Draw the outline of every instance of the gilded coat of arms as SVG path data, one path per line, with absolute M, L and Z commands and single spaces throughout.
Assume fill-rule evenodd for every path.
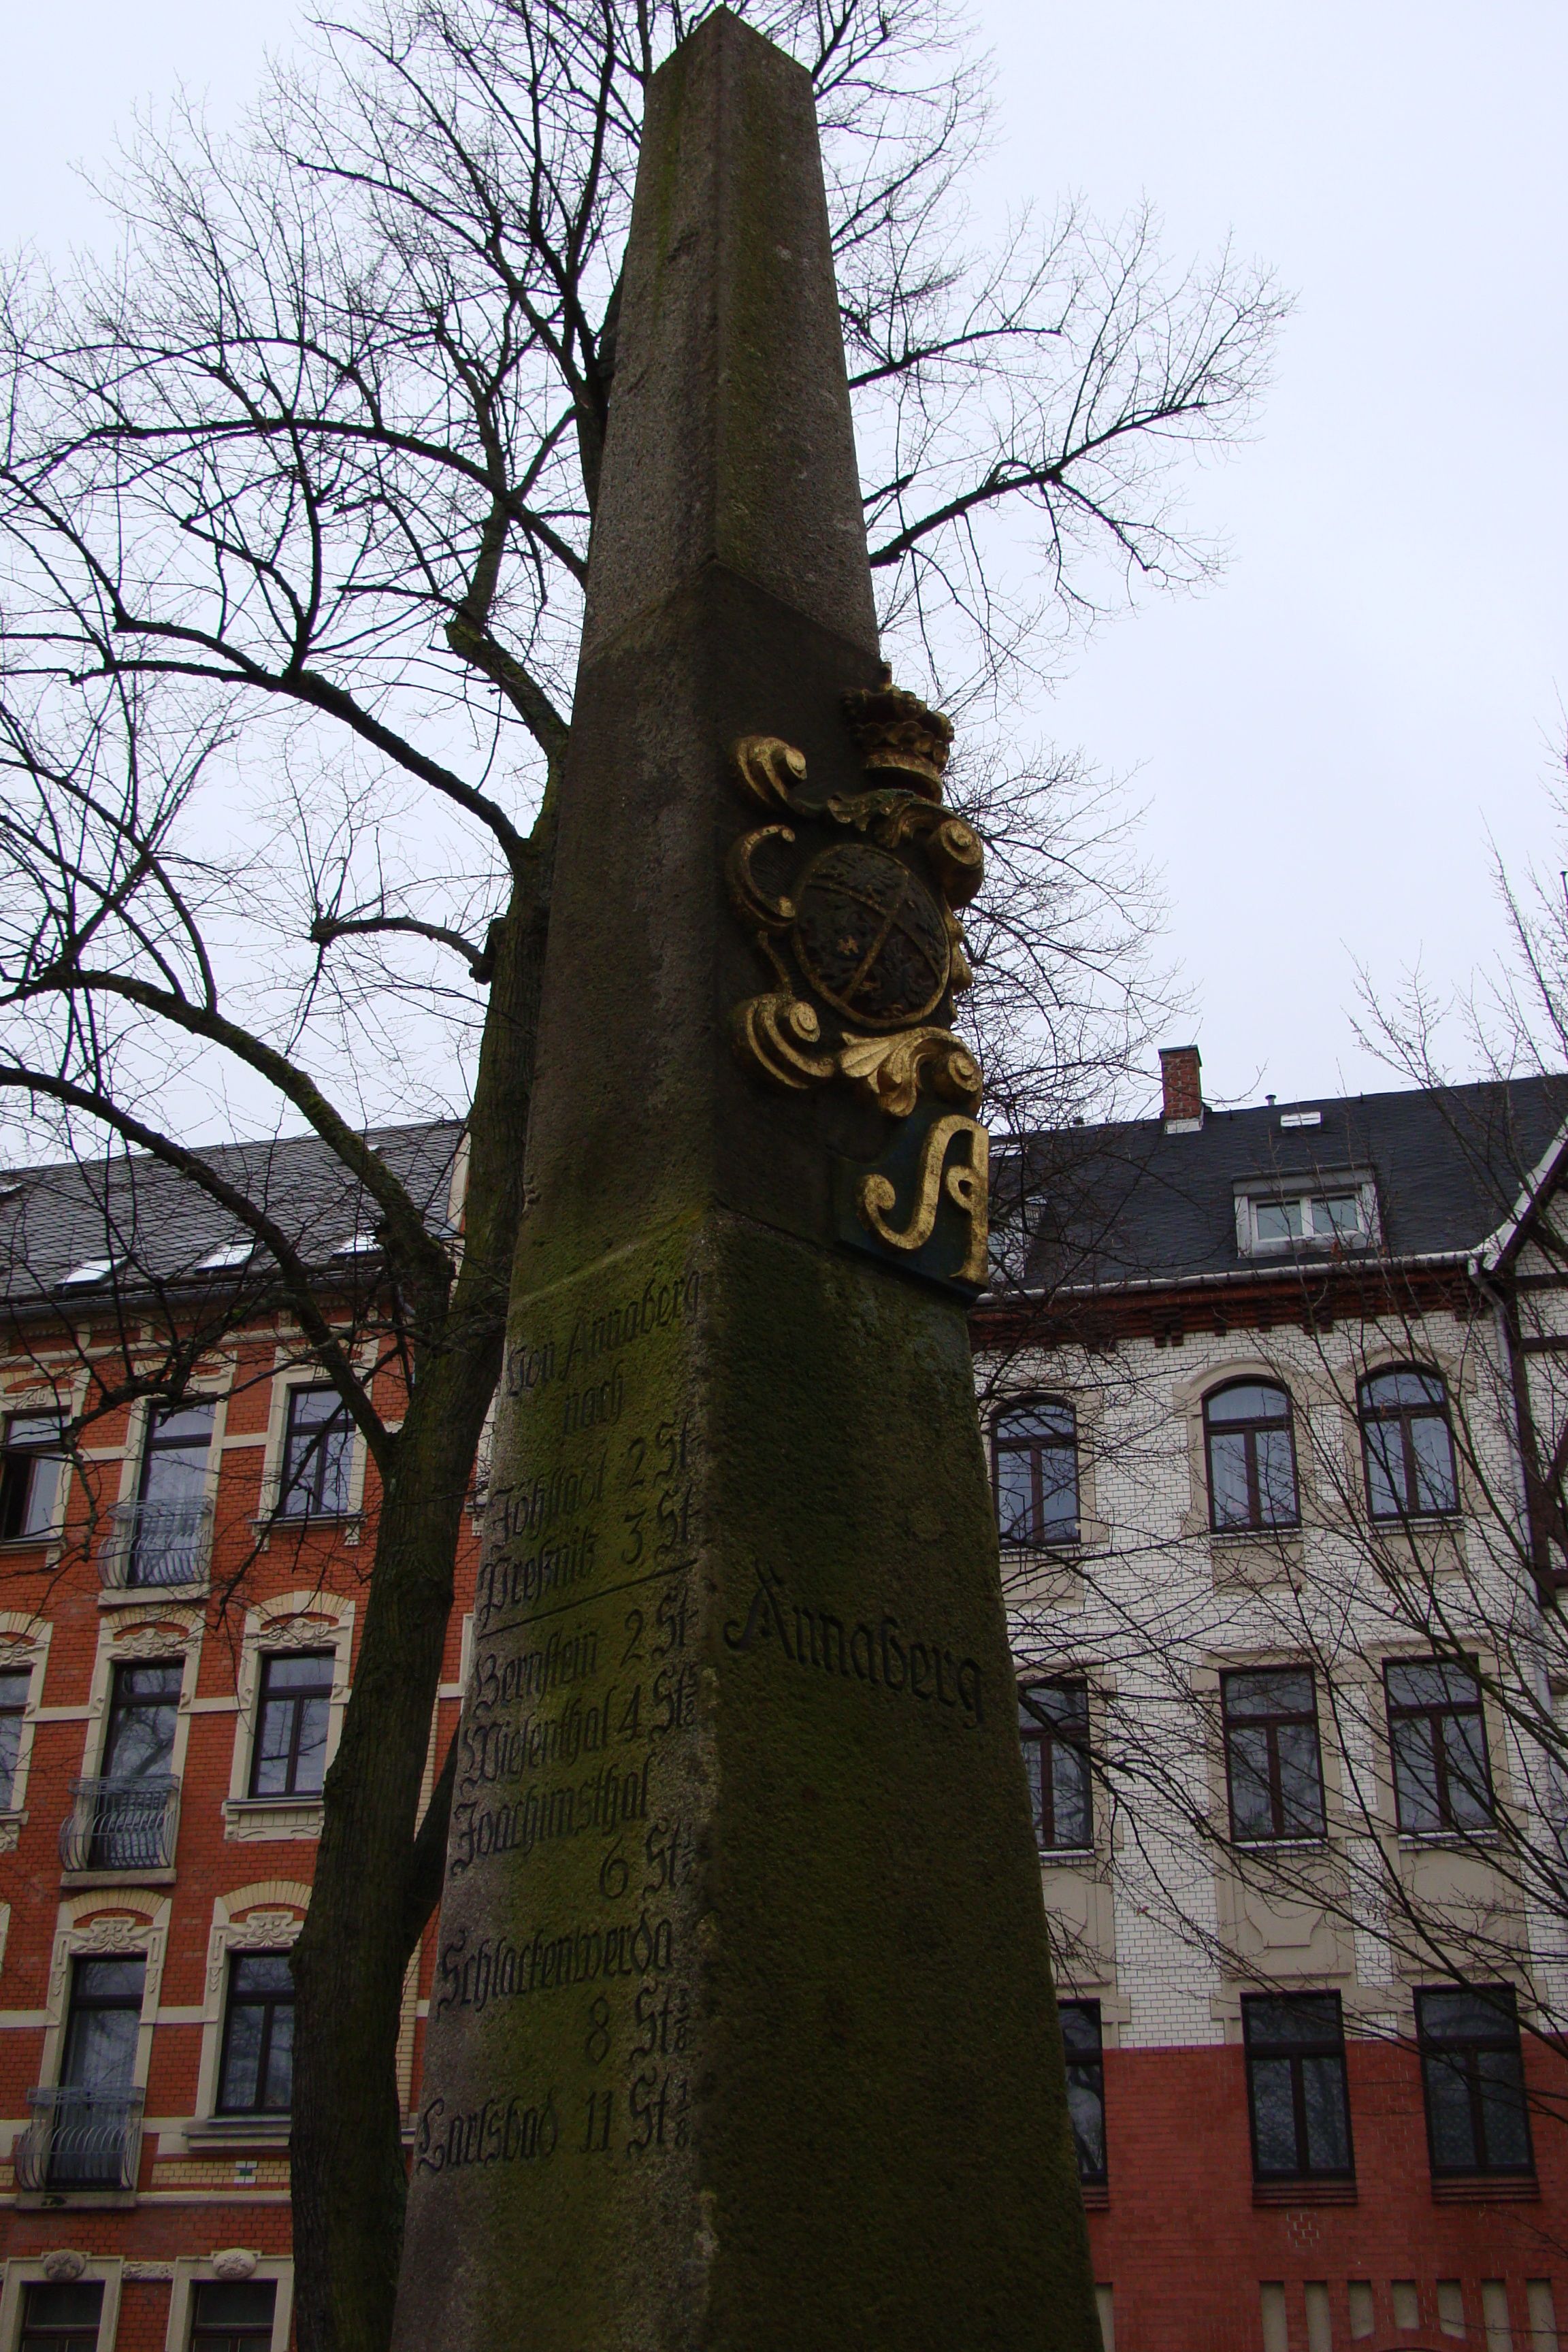
M 963 1263 L 947 1277 L 971 1288 L 984 1281 L 987 1137 L 973 1117 L 984 1093 L 981 1067 L 962 1039 L 932 1015 L 973 982 L 961 918 L 984 879 L 984 848 L 973 827 L 942 805 L 942 780 L 953 734 L 950 720 L 891 682 L 886 670 L 880 686 L 845 696 L 845 713 L 866 765 L 868 789 L 815 803 L 801 797 L 807 767 L 802 752 L 774 736 L 744 736 L 731 747 L 731 765 L 742 792 L 772 818 L 738 836 L 726 861 L 731 899 L 778 984 L 737 1004 L 731 1022 L 740 1060 L 768 1085 L 791 1092 L 847 1080 L 895 1118 L 906 1121 L 925 1097 L 962 1108 L 934 1120 L 923 1140 L 909 1223 L 889 1222 L 898 1196 L 886 1176 L 873 1170 L 856 1183 L 858 1223 L 876 1244 L 909 1255 L 924 1250 L 943 1201 L 960 1211 L 970 1234 Z M 814 849 L 825 831 L 837 837 Z M 968 1157 L 944 1165 L 954 1150 Z

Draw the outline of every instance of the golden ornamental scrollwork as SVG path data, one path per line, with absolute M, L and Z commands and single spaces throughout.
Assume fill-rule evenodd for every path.
M 973 828 L 942 804 L 942 778 L 953 734 L 950 720 L 891 685 L 886 671 L 881 687 L 845 696 L 845 713 L 870 779 L 868 790 L 814 803 L 801 796 L 808 773 L 804 753 L 775 736 L 746 735 L 731 746 L 731 767 L 742 793 L 772 818 L 737 837 L 725 862 L 730 899 L 779 984 L 737 1005 L 731 1021 L 742 1062 L 770 1084 L 795 1092 L 837 1078 L 848 1081 L 896 1118 L 909 1118 L 923 1093 L 976 1109 L 984 1088 L 979 1065 L 959 1037 L 931 1016 L 973 982 L 961 917 L 984 881 L 984 846 Z M 812 849 L 809 835 L 837 836 Z
M 897 1207 L 897 1190 L 886 1175 L 873 1171 L 860 1178 L 856 1189 L 856 1209 L 866 1228 L 889 1248 L 911 1255 L 922 1250 L 932 1235 L 942 1200 L 949 1200 L 964 1219 L 969 1236 L 967 1254 L 950 1277 L 956 1282 L 978 1287 L 985 1280 L 988 1232 L 989 1138 L 986 1129 L 973 1118 L 955 1113 L 934 1120 L 924 1137 L 908 1223 L 899 1227 L 889 1221 L 888 1213 Z M 953 1157 L 955 1146 L 967 1156 Z
M 975 1108 L 981 1100 L 984 1081 L 978 1063 L 960 1040 L 945 1030 L 925 1026 L 888 1038 L 847 1036 L 837 1053 L 837 1068 L 842 1075 L 860 1087 L 884 1109 L 900 1118 L 911 1114 L 922 1089 Z

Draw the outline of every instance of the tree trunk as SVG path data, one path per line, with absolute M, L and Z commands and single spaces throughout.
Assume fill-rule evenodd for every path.
M 496 958 L 472 1111 L 462 1265 L 438 1329 L 416 1344 L 413 1389 L 384 1478 L 363 1635 L 339 1750 L 325 1780 L 321 1837 L 309 1915 L 294 1954 L 297 2023 L 291 2156 L 297 2324 L 300 2352 L 384 2352 L 390 2332 L 407 2185 L 395 2064 L 405 1971 L 424 1921 L 410 1916 L 418 1802 L 454 1592 L 455 1557 L 479 1435 L 500 1370 L 509 1280 L 519 1221 L 539 989 L 547 922 L 553 808 L 536 829 L 537 868 L 518 889 L 496 939 Z

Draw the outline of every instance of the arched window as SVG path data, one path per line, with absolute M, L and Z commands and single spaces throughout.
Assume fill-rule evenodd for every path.
M 1211 1527 L 1218 1532 L 1296 1527 L 1300 1518 L 1289 1394 L 1282 1386 L 1259 1381 L 1242 1381 L 1221 1389 L 1204 1401 Z
M 1447 1515 L 1458 1509 L 1458 1480 L 1446 1383 L 1438 1372 L 1402 1366 L 1370 1376 L 1360 1382 L 1359 1402 L 1369 1506 L 1373 1519 L 1391 1519 Z
M 1046 1546 L 1077 1543 L 1079 1533 L 1079 1475 L 1076 1412 L 1069 1403 L 1057 1400 L 1036 1400 L 1005 1409 L 994 1420 L 993 1437 L 995 1487 L 999 1528 L 1004 1544 Z

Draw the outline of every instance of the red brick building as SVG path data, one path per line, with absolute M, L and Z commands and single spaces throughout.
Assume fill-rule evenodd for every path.
M 8 2352 L 282 2351 L 289 2331 L 289 2105 L 291 2006 L 287 1954 L 308 1904 L 322 1783 L 352 1679 L 376 1499 L 374 1469 L 288 1315 L 268 1306 L 266 1282 L 235 1290 L 252 1254 L 222 1218 L 142 1162 L 107 1171 L 45 1171 L 14 1181 L 0 1210 L 9 1223 L 9 1327 L 0 1380 L 5 1449 L 0 1509 L 0 2227 L 5 2262 L 0 2334 Z M 336 1296 L 340 1327 L 372 1360 L 378 1260 L 360 1204 L 317 1146 L 274 1146 L 262 1181 Z M 461 1158 L 454 1129 L 377 1139 L 439 1229 L 460 1220 Z M 181 1335 L 211 1332 L 174 1411 L 152 1396 L 94 1410 L 138 1365 L 161 1377 Z M 431 1740 L 432 1774 L 458 1713 L 461 1641 L 476 1551 L 469 1513 L 451 1644 Z M 410 1972 L 398 2068 L 405 2108 L 413 2101 L 422 1988 Z M 396 1374 L 376 1375 L 375 1404 L 396 1421 Z M 59 1424 L 87 1415 L 68 1461 Z

